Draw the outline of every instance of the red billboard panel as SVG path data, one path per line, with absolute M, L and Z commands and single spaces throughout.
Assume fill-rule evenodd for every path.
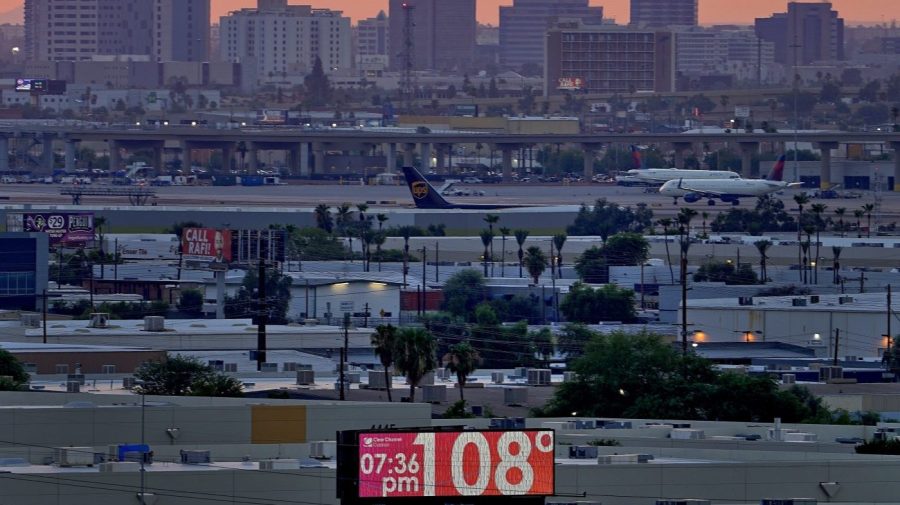
M 226 262 L 231 261 L 232 256 L 231 235 L 231 230 L 220 230 L 205 228 L 185 228 L 182 233 L 182 252 L 184 256 L 191 258 L 196 258 L 216 262 Z
M 90 213 L 25 213 L 22 217 L 22 231 L 29 232 L 41 232 L 49 234 L 49 241 L 51 245 L 83 246 L 94 239 L 94 215 Z
M 549 496 L 554 494 L 555 485 L 554 460 L 554 432 L 550 430 L 492 430 L 488 431 L 430 432 L 363 432 L 359 434 L 358 498 L 377 498 L 531 496 Z
M 560 77 L 558 80 L 558 90 L 580 90 L 584 88 L 584 82 L 583 78 L 579 77 Z

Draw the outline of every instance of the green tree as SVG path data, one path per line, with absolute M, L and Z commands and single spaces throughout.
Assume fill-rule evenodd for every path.
M 392 403 L 392 389 L 390 386 L 392 380 L 391 375 L 391 368 L 394 364 L 395 354 L 397 346 L 397 328 L 392 325 L 389 324 L 385 325 L 378 325 L 370 338 L 374 353 L 378 357 L 380 362 L 384 369 L 385 381 L 388 401 Z
M 540 277 L 548 266 L 548 261 L 546 256 L 540 248 L 536 246 L 533 246 L 528 248 L 524 258 L 525 266 L 535 285 L 538 285 Z
M 609 268 L 603 249 L 595 246 L 584 251 L 576 260 L 575 265 L 576 271 L 583 282 L 594 284 L 604 284 L 608 282 L 609 276 Z
M 427 329 L 407 327 L 399 330 L 397 334 L 397 341 L 395 361 L 397 369 L 404 374 L 410 386 L 410 402 L 415 402 L 415 389 L 421 381 L 425 374 L 435 369 L 438 364 L 436 357 L 437 342 Z
M 288 324 L 287 313 L 291 297 L 292 278 L 273 270 L 267 270 L 266 277 L 265 291 L 268 320 L 269 324 Z M 240 288 L 234 297 L 225 296 L 225 313 L 227 318 L 249 318 L 254 316 L 256 311 L 254 306 L 259 302 L 259 279 L 257 270 L 250 269 L 245 275 Z
M 564 232 L 560 234 L 557 234 L 552 237 L 553 244 L 556 250 L 557 257 L 556 258 L 556 262 L 557 277 L 562 278 L 562 271 L 563 261 L 562 250 L 567 240 L 567 236 Z
M 569 323 L 564 326 L 562 331 L 557 338 L 558 342 L 558 350 L 568 358 L 573 358 L 582 354 L 586 345 L 596 333 L 583 324 L 579 323 Z
M 21 389 L 23 385 L 28 382 L 29 377 L 20 361 L 12 354 L 6 350 L 0 348 L 0 376 L 5 377 L 9 377 L 9 379 L 0 379 L 0 391 L 13 391 Z
M 484 247 L 483 260 L 482 260 L 484 272 L 484 276 L 487 277 L 489 276 L 488 269 L 489 262 L 491 261 L 490 248 L 493 241 L 494 236 L 492 232 L 488 230 L 482 230 L 480 233 L 480 238 Z
M 494 229 L 494 225 L 498 223 L 500 219 L 500 215 L 487 214 L 483 219 L 488 226 L 491 234 L 492 239 L 490 243 L 490 256 L 492 268 L 491 275 L 493 275 L 493 268 L 494 256 L 493 245 Z
M 325 204 L 319 204 L 314 211 L 315 218 L 317 227 L 322 230 L 328 233 L 332 233 L 334 226 L 334 221 L 331 214 L 329 206 Z
M 603 246 L 603 251 L 609 265 L 622 266 L 636 266 L 646 262 L 649 257 L 649 244 L 642 234 L 627 232 L 622 232 L 611 236 L 605 242 Z
M 518 246 L 518 254 L 517 252 L 519 267 L 519 277 L 522 278 L 523 276 L 524 256 L 524 252 L 523 248 L 526 240 L 529 235 L 529 231 L 522 229 L 517 229 L 513 232 Z
M 608 284 L 596 289 L 590 287 L 579 282 L 572 285 L 569 292 L 560 304 L 560 310 L 568 321 L 577 323 L 592 324 L 602 321 L 609 321 L 632 322 L 636 316 L 634 297 L 634 291 Z
M 567 227 L 567 234 L 577 236 L 593 235 L 600 236 L 604 243 L 609 236 L 625 231 L 642 232 L 650 227 L 652 223 L 652 211 L 647 209 L 639 215 L 629 207 L 622 207 L 603 198 L 597 200 L 592 209 L 582 204 L 573 224 Z
M 182 239 L 182 235 L 184 230 L 190 228 L 202 228 L 204 224 L 194 221 L 184 221 L 175 223 L 164 231 L 178 236 L 180 241 Z
M 179 310 L 187 314 L 196 315 L 201 314 L 204 300 L 204 295 L 200 290 L 188 288 L 181 291 L 178 304 L 177 306 Z
M 742 263 L 737 269 L 732 262 L 711 261 L 702 265 L 695 274 L 693 278 L 694 282 L 722 282 L 729 285 L 751 285 L 760 283 L 757 276 L 748 263 Z
M 307 92 L 305 102 L 305 106 L 323 106 L 330 102 L 332 90 L 331 85 L 327 76 L 324 71 L 322 61 L 317 55 L 313 67 L 312 72 L 304 78 L 304 86 Z
M 867 238 L 871 238 L 872 232 L 872 215 L 876 206 L 872 203 L 868 203 L 863 205 L 861 210 L 865 213 L 867 220 Z
M 757 249 L 760 256 L 760 277 L 761 283 L 765 284 L 768 280 L 767 271 L 767 261 L 768 259 L 767 252 L 772 245 L 772 242 L 768 240 L 761 240 L 753 243 Z
M 142 393 L 153 395 L 180 396 L 193 395 L 201 392 L 208 396 L 241 396 L 241 384 L 230 381 L 228 376 L 223 377 L 208 365 L 202 362 L 198 358 L 179 355 L 170 356 L 164 361 L 153 361 L 145 363 L 136 370 L 135 377 L 144 383 L 140 388 Z
M 460 400 L 465 402 L 464 391 L 468 376 L 472 374 L 480 365 L 482 360 L 478 352 L 468 341 L 464 341 L 451 346 L 450 350 L 444 357 L 445 368 L 457 376 L 460 393 Z
M 485 299 L 485 278 L 475 269 L 466 269 L 460 271 L 448 278 L 443 287 L 443 300 L 442 309 L 455 316 L 470 320 L 474 317 L 475 307 Z
M 502 239 L 501 244 L 501 277 L 505 277 L 505 273 L 506 255 L 505 256 L 506 248 L 506 243 L 507 237 L 511 232 L 510 228 L 506 227 L 502 227 L 499 229 Z

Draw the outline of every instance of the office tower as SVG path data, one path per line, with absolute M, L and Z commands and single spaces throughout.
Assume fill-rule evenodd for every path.
M 379 61 L 386 65 L 390 61 L 389 54 L 390 43 L 389 32 L 389 21 L 387 16 L 383 10 L 376 17 L 359 20 L 357 28 L 356 53 L 357 63 L 366 62 Z
M 601 23 L 603 15 L 603 7 L 590 7 L 588 0 L 514 0 L 513 5 L 500 7 L 500 54 L 501 64 L 509 68 L 517 69 L 527 64 L 543 65 L 546 32 L 553 21 L 560 17 L 581 19 L 589 23 Z
M 675 87 L 675 60 L 673 36 L 671 32 L 626 27 L 614 25 L 590 25 L 577 20 L 560 20 L 547 34 L 545 61 L 545 94 L 553 94 L 563 91 L 571 91 L 591 93 L 632 93 L 640 91 L 671 92 Z
M 464 69 L 472 63 L 475 54 L 476 36 L 476 0 L 390 0 L 389 21 L 390 43 L 389 57 L 393 68 L 398 70 L 404 68 L 405 58 L 407 15 L 411 16 L 410 23 L 412 30 L 411 51 L 413 70 L 435 69 L 439 70 Z
M 832 3 L 812 3 L 790 2 L 786 13 L 776 13 L 768 18 L 757 18 L 755 24 L 755 31 L 759 38 L 775 43 L 775 61 L 791 66 L 795 65 L 805 65 L 818 61 L 829 61 L 844 59 L 844 21 L 832 7 Z
M 350 19 L 343 16 L 342 12 L 325 9 L 315 9 L 307 5 L 288 5 L 286 0 L 259 0 L 257 8 L 236 11 L 220 18 L 220 35 L 221 57 L 225 61 L 256 66 L 257 74 L 260 81 L 278 80 L 289 75 L 305 75 L 312 71 L 316 58 L 320 58 L 326 73 L 352 68 L 352 43 Z
M 648 27 L 693 26 L 698 25 L 698 0 L 631 0 L 630 9 L 630 24 L 637 27 Z
M 210 0 L 152 0 L 155 4 L 154 13 L 154 39 L 153 56 L 156 61 L 208 61 L 210 53 Z

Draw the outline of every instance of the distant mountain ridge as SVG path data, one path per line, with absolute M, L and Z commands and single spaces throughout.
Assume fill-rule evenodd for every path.
M 0 12 L 0 24 L 24 24 L 24 7 L 20 5 L 8 11 Z

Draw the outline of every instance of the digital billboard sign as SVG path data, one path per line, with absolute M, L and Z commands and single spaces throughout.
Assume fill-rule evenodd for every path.
M 554 460 L 554 432 L 550 430 L 458 430 L 454 431 L 405 431 L 359 432 L 357 457 L 353 463 L 353 474 L 358 485 L 353 493 L 359 502 L 375 499 L 475 498 L 482 497 L 493 500 L 497 497 L 541 497 L 554 495 L 555 485 Z M 342 462 L 339 457 L 339 474 Z
M 69 245 L 73 246 L 84 245 L 94 239 L 94 215 L 90 213 L 24 213 L 22 217 L 22 230 L 26 232 L 42 232 L 48 234 L 50 245 Z
M 37 93 L 46 92 L 49 87 L 49 80 L 45 79 L 16 78 L 15 90 L 21 92 L 32 92 Z
M 222 263 L 231 261 L 232 255 L 231 230 L 219 230 L 207 228 L 185 228 L 182 233 L 182 254 L 186 257 Z

